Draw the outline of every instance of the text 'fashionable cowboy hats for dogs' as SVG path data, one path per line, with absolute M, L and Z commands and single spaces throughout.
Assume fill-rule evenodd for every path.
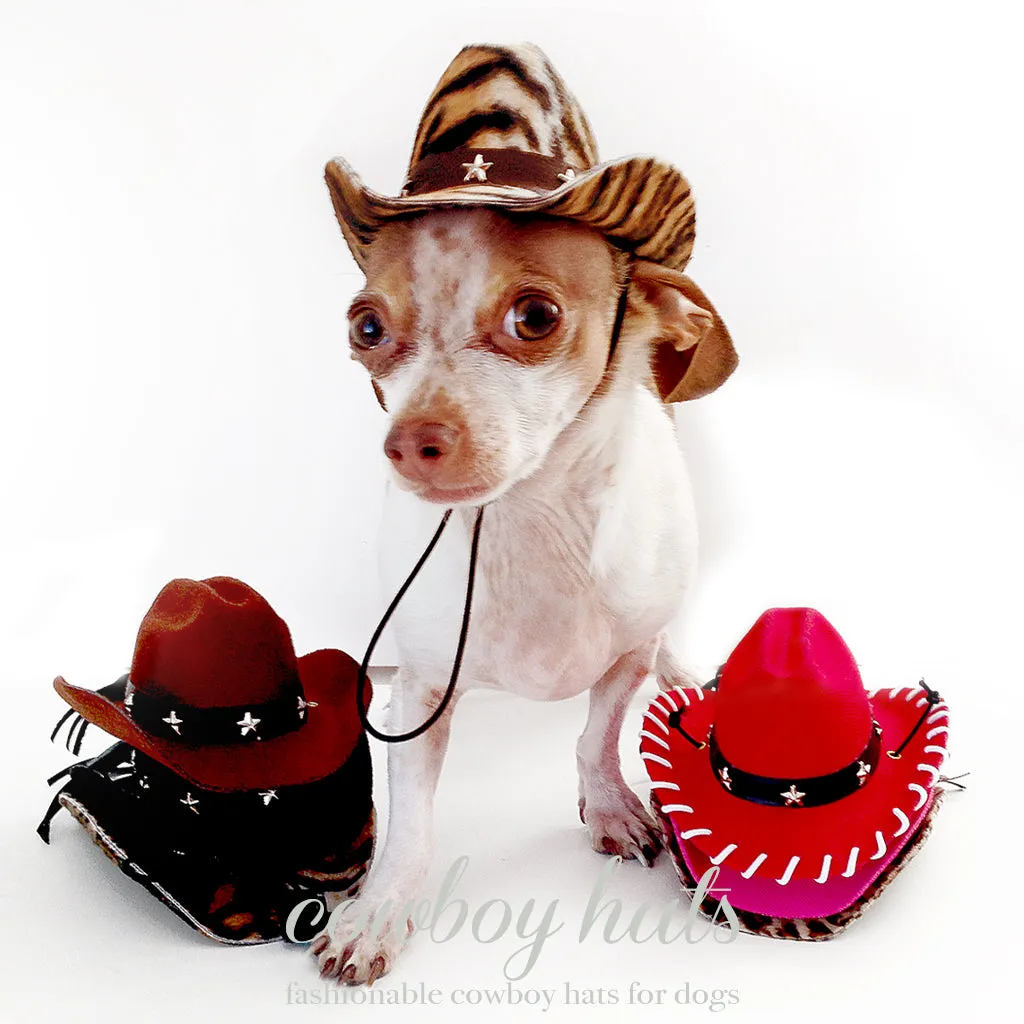
M 82 717 L 71 724 L 76 754 L 88 722 L 121 740 L 103 753 L 54 776 L 70 775 L 39 829 L 47 841 L 50 819 L 62 805 L 69 810 L 125 873 L 148 889 L 196 929 L 222 942 L 249 943 L 281 939 L 286 915 L 300 900 L 325 892 L 352 892 L 364 874 L 372 851 L 375 827 L 369 750 L 356 705 L 357 664 L 340 650 L 320 650 L 296 659 L 288 628 L 259 594 L 237 579 L 217 577 L 201 581 L 176 579 L 163 588 L 141 623 L 129 675 L 94 693 L 56 678 L 54 686 L 70 707 Z
M 784 938 L 825 939 L 843 929 L 876 897 L 927 835 L 942 792 L 936 788 L 947 752 L 948 708 L 937 693 L 924 685 L 867 692 L 848 646 L 820 612 L 803 608 L 779 608 L 766 611 L 734 650 L 720 672 L 716 691 L 676 688 L 658 695 L 645 711 L 639 749 L 652 781 L 651 800 L 684 883 L 689 887 L 713 866 L 745 930 Z

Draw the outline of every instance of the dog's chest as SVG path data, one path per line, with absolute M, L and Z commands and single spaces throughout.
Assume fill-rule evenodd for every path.
M 577 693 L 591 686 L 607 667 L 621 627 L 621 615 L 607 574 L 594 575 L 592 563 L 593 543 L 599 512 L 577 494 L 563 492 L 556 506 L 543 501 L 528 502 L 511 514 L 496 510 L 488 529 L 487 546 L 481 550 L 471 644 L 467 646 L 470 673 L 479 685 L 498 687 L 532 697 L 556 699 Z
M 493 684 L 533 698 L 554 699 L 571 696 L 592 686 L 618 657 L 658 636 L 678 610 L 694 568 L 696 537 L 689 486 L 680 458 L 678 484 L 660 491 L 633 479 L 609 479 L 606 485 L 579 496 L 566 486 L 552 510 L 534 509 L 523 521 L 508 525 L 507 530 L 522 532 L 515 544 L 501 545 L 497 559 L 485 567 L 480 657 L 491 662 Z M 481 666 L 480 679 L 489 678 Z

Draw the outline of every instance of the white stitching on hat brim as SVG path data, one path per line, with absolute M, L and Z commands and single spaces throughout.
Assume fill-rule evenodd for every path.
M 671 750 L 669 744 L 663 739 L 646 730 L 641 730 L 640 735 L 643 736 L 667 750 Z
M 935 786 L 940 774 L 939 769 L 932 765 L 918 764 L 917 769 L 930 773 L 933 777 L 928 790 L 916 783 L 908 783 L 908 790 L 920 796 L 912 812 L 917 814 L 929 799 L 929 790 Z M 669 693 L 678 693 L 689 707 L 686 690 L 676 685 L 671 691 L 664 691 L 652 699 L 643 715 L 660 724 L 667 734 L 669 729 L 650 710 L 655 707 L 667 718 L 668 714 L 658 698 Z M 892 812 L 898 821 L 898 827 L 891 837 L 892 841 L 901 838 L 910 827 L 910 818 L 901 808 L 893 807 Z M 846 870 L 841 875 L 851 878 L 856 869 L 861 847 L 855 846 L 850 849 Z M 875 836 L 877 848 L 869 860 L 879 860 L 887 853 L 884 832 L 876 829 Z M 761 853 L 741 874 L 746 880 L 754 875 L 767 858 L 767 854 Z M 641 758 L 649 763 L 659 763 L 674 772 L 674 767 L 668 759 L 641 750 Z M 826 854 L 823 859 L 822 868 L 815 881 L 823 885 L 829 877 L 832 860 L 832 854 Z M 781 885 L 788 884 L 800 858 L 794 854 L 781 878 L 774 880 Z M 695 813 L 690 805 L 677 804 L 660 806 L 663 813 Z M 700 835 L 712 835 L 711 829 L 694 828 L 679 834 L 680 839 L 688 839 Z M 948 708 L 943 702 L 928 718 L 929 722 L 944 716 L 948 722 Z M 652 779 L 651 789 L 672 787 L 679 791 L 679 787 L 667 780 Z M 723 861 L 738 848 L 737 844 L 729 844 L 717 856 Z M 925 752 L 940 753 L 943 757 L 948 756 L 947 748 L 931 745 L 924 748 Z M 879 698 L 884 690 L 868 691 L 869 700 Z M 890 700 L 903 691 L 903 688 L 895 688 L 889 691 Z M 645 731 L 641 731 L 641 737 L 659 739 Z M 705 695 L 701 689 L 689 691 L 698 693 L 702 701 Z M 919 687 L 910 687 L 910 693 L 919 692 Z M 948 734 L 948 728 L 942 727 Z

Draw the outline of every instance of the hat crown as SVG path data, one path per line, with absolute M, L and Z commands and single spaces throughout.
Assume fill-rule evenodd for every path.
M 129 678 L 136 690 L 159 696 L 176 698 L 180 704 L 198 708 L 231 707 L 247 703 L 259 704 L 274 699 L 285 685 L 299 686 L 297 661 L 288 627 L 261 595 L 240 581 L 229 577 L 215 577 L 202 580 L 174 579 L 161 590 L 140 625 Z
M 598 159 L 596 141 L 584 113 L 545 54 L 533 44 L 525 43 L 514 46 L 472 45 L 462 49 L 439 80 L 422 114 L 412 152 L 408 177 L 413 178 L 416 167 L 424 158 L 463 149 L 513 149 L 559 159 L 578 171 L 593 167 Z
M 851 652 L 837 631 L 820 612 L 809 608 L 776 608 L 764 613 L 736 647 L 721 672 L 714 730 L 719 747 L 726 759 L 744 772 L 779 778 L 811 778 L 843 769 L 862 753 L 871 737 L 872 721 L 870 702 Z

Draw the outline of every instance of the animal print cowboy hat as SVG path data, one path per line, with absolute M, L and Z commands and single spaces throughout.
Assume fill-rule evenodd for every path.
M 747 930 L 793 938 L 826 939 L 846 926 L 889 881 L 928 832 L 941 793 L 935 789 L 947 751 L 948 710 L 938 693 L 923 685 L 867 693 L 850 650 L 826 617 L 811 608 L 777 608 L 765 612 L 734 650 L 718 675 L 717 690 L 676 689 L 659 694 L 645 712 L 640 749 L 652 781 L 651 799 L 684 882 L 691 882 L 712 868 Z
M 288 914 L 299 901 L 324 892 L 352 891 L 364 874 L 372 852 L 375 829 L 370 754 L 356 705 L 356 664 L 341 651 L 321 650 L 296 659 L 288 628 L 259 594 L 236 579 L 217 577 L 201 581 L 178 579 L 163 587 L 140 626 L 130 673 L 97 692 L 75 688 L 58 676 L 54 686 L 71 707 L 52 735 L 75 713 L 67 742 L 77 755 L 86 726 L 92 722 L 120 739 L 108 749 L 53 776 L 51 784 L 68 775 L 38 830 L 47 842 L 51 818 L 64 806 L 129 878 L 148 889 L 192 927 L 219 941 L 242 944 L 281 939 Z
M 682 271 L 691 257 L 695 235 L 695 207 L 688 182 L 676 168 L 656 158 L 635 156 L 599 163 L 596 142 L 584 112 L 546 56 L 532 43 L 509 47 L 478 45 L 464 47 L 445 71 L 429 99 L 420 120 L 404 184 L 398 196 L 386 196 L 367 187 L 344 159 L 336 158 L 327 163 L 325 175 L 339 224 L 356 263 L 364 270 L 376 234 L 389 222 L 429 210 L 486 207 L 511 215 L 558 217 L 591 226 L 638 260 L 662 267 L 682 294 L 705 315 L 700 333 L 658 348 L 653 360 L 654 376 L 664 402 L 675 402 L 703 396 L 718 387 L 738 364 L 729 333 L 705 295 Z

